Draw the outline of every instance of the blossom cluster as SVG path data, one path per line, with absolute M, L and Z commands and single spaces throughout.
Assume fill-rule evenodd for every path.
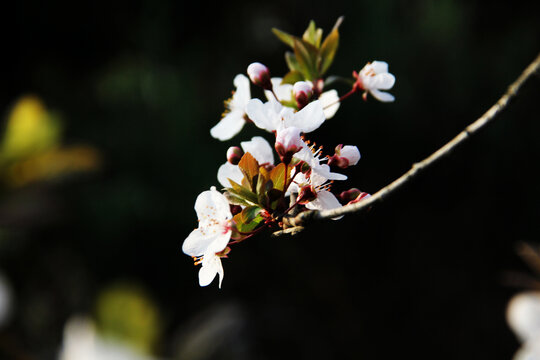
M 333 60 L 338 47 L 340 18 L 330 33 L 322 40 L 322 30 L 312 21 L 301 38 L 273 29 L 279 39 L 292 49 L 285 54 L 289 72 L 282 77 L 271 77 L 269 68 L 256 61 L 247 67 L 247 73 L 234 76 L 235 91 L 228 101 L 222 118 L 210 131 L 211 136 L 222 141 L 231 140 L 249 123 L 271 134 L 273 145 L 264 137 L 258 136 L 227 149 L 227 161 L 218 168 L 217 179 L 223 188 L 223 193 L 214 187 L 198 196 L 195 203 L 199 224 L 184 241 L 182 251 L 193 258 L 196 265 L 202 265 L 199 274 L 199 284 L 206 287 L 218 274 L 220 288 L 224 272 L 220 259 L 227 257 L 233 245 L 249 238 L 267 228 L 285 228 L 284 217 L 311 210 L 329 210 L 360 201 L 370 195 L 355 188 L 343 192 L 337 196 L 332 191 L 332 182 L 346 180 L 347 176 L 337 171 L 357 164 L 361 156 L 357 146 L 338 144 L 333 154 L 323 155 L 322 147 L 316 148 L 311 135 L 336 114 L 342 101 L 359 92 L 366 101 L 369 94 L 381 102 L 393 102 L 395 97 L 384 91 L 393 88 L 395 77 L 388 72 L 388 63 L 381 61 L 370 62 L 359 71 L 352 71 L 353 78 L 344 80 L 351 85 L 351 90 L 340 97 L 335 89 L 328 89 L 330 83 L 325 75 Z M 251 98 L 251 85 L 264 89 L 264 99 Z

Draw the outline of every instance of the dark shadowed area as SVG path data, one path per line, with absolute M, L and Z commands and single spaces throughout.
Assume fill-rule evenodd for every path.
M 295 237 L 272 238 L 266 231 L 236 246 L 224 261 L 225 276 L 220 290 L 215 282 L 201 289 L 192 259 L 181 252 L 182 242 L 198 223 L 193 205 L 198 193 L 218 185 L 216 174 L 228 148 L 257 135 L 273 138 L 249 123 L 232 141 L 219 142 L 208 131 L 218 122 L 233 88 L 233 78 L 255 60 L 267 65 L 275 76 L 286 74 L 285 47 L 271 32 L 272 26 L 300 36 L 312 18 L 327 33 L 340 15 L 344 16 L 338 53 L 328 74 L 348 76 L 373 60 L 385 60 L 396 78 L 394 103 L 385 104 L 356 95 L 343 102 L 338 113 L 311 136 L 329 151 L 339 144 L 356 144 L 363 156 L 358 165 L 343 171 L 350 179 L 333 187 L 338 192 L 354 187 L 373 194 L 448 141 L 490 107 L 540 51 L 540 3 L 533 1 L 389 1 L 231 2 L 125 1 L 84 3 L 22 0 L 8 4 L 2 28 L 3 68 L 0 93 L 2 160 L 18 166 L 0 168 L 0 274 L 9 290 L 12 302 L 5 317 L 0 316 L 0 359 L 58 359 L 66 324 L 75 317 L 91 318 L 99 334 L 119 339 L 143 354 L 160 359 L 396 359 L 511 359 L 520 344 L 505 321 L 506 304 L 533 273 L 515 251 L 521 241 L 540 245 L 540 187 L 538 179 L 540 152 L 540 76 L 531 78 L 518 97 L 494 123 L 392 197 L 363 214 L 315 224 Z M 12 130 L 13 145 L 6 146 L 11 112 L 23 100 L 22 112 L 48 119 L 45 125 L 26 124 Z M 39 144 L 27 151 L 30 136 Z M 262 97 L 262 91 L 252 86 L 252 95 Z M 342 95 L 349 90 L 340 84 L 337 89 Z

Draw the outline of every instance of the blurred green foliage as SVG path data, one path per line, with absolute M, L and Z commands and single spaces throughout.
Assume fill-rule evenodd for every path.
M 109 337 L 115 340 L 127 343 L 146 354 L 152 354 L 154 350 L 160 335 L 160 328 L 159 311 L 156 306 L 147 294 L 140 287 L 127 284 L 117 284 L 103 289 L 98 296 L 96 306 L 96 315 L 98 331 L 105 338 Z

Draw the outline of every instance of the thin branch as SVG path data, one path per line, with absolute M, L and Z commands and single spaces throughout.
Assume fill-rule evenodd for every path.
M 341 207 L 336 209 L 320 211 L 309 211 L 303 212 L 292 218 L 287 219 L 291 227 L 289 231 L 285 232 L 285 230 L 274 232 L 273 235 L 278 236 L 288 233 L 297 233 L 302 230 L 307 222 L 314 220 L 324 220 L 348 214 L 361 212 L 366 210 L 376 203 L 381 202 L 387 197 L 417 176 L 422 172 L 444 157 L 448 155 L 464 142 L 472 135 L 476 133 L 495 118 L 500 112 L 506 108 L 509 103 L 516 95 L 521 87 L 540 67 L 540 53 L 536 58 L 508 88 L 502 97 L 486 112 L 479 118 L 468 126 L 454 138 L 442 147 L 425 159 L 412 165 L 412 168 L 400 177 L 368 198 L 359 202 Z

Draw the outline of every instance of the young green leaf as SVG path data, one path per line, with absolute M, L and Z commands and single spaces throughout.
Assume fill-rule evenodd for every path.
M 304 42 L 300 40 L 294 39 L 294 53 L 299 65 L 299 69 L 302 74 L 306 80 L 313 80 L 318 78 L 318 72 L 316 66 L 316 60 L 318 56 L 318 49 L 312 45 L 308 43 Z
M 281 83 L 284 84 L 289 84 L 294 85 L 296 82 L 305 80 L 304 79 L 304 77 L 301 72 L 295 70 L 291 70 L 284 76 Z
M 292 71 L 300 71 L 300 66 L 293 52 L 288 51 L 286 52 L 285 53 L 285 60 L 289 69 Z
M 242 212 L 237 214 L 233 218 L 233 224 L 234 222 L 233 233 L 231 238 L 237 241 L 243 241 L 247 234 L 251 232 L 265 219 L 259 214 L 248 223 L 245 223 L 242 218 L 243 217 Z
M 235 205 L 245 206 L 249 206 L 252 204 L 243 198 L 230 191 L 225 191 L 224 194 L 230 204 Z
M 343 17 L 339 17 L 332 30 L 325 39 L 320 49 L 320 56 L 318 59 L 317 69 L 319 70 L 319 74 L 322 75 L 326 72 L 334 60 L 335 54 L 337 50 L 339 42 L 339 34 L 338 29 L 340 25 L 343 20 Z
M 284 43 L 292 48 L 294 47 L 294 39 L 296 39 L 296 37 L 280 30 L 276 28 L 272 28 L 272 31 L 278 38 L 280 40 Z
M 232 188 L 227 188 L 227 191 L 233 195 L 245 201 L 254 205 L 258 203 L 258 199 L 256 194 L 249 189 L 231 180 L 230 181 Z
M 250 223 L 258 216 L 262 209 L 258 206 L 249 206 L 245 208 L 244 208 L 240 214 L 240 218 L 243 224 L 248 224 Z
M 315 42 L 316 26 L 314 20 L 311 20 L 309 24 L 302 37 L 303 40 L 315 46 Z

